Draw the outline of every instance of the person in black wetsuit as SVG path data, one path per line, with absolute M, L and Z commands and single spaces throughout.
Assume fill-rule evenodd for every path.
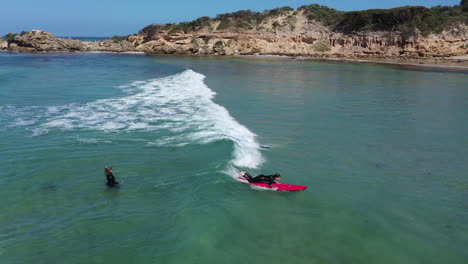
M 257 176 L 253 177 L 251 175 L 244 171 L 242 171 L 241 173 L 240 171 L 240 176 L 244 178 L 250 183 L 265 183 L 269 184 L 270 189 L 271 188 L 273 183 L 275 183 L 276 180 L 280 180 L 281 179 L 281 175 L 278 173 L 277 173 L 273 175 L 265 175 L 261 174 Z
M 112 172 L 112 167 L 110 166 L 106 166 L 105 169 L 105 173 L 107 181 L 107 185 L 110 187 L 114 187 L 118 185 L 120 183 L 116 181 L 114 176 Z

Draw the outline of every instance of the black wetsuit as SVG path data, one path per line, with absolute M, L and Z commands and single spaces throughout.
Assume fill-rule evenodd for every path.
M 270 189 L 271 187 L 271 185 L 276 182 L 275 181 L 277 175 L 265 175 L 261 174 L 257 176 L 253 177 L 250 174 L 246 173 L 245 174 L 243 177 L 247 179 L 249 183 L 265 183 L 269 184 Z
M 107 184 L 109 187 L 113 187 L 119 184 L 120 183 L 116 181 L 114 176 L 112 172 L 105 170 L 107 182 Z

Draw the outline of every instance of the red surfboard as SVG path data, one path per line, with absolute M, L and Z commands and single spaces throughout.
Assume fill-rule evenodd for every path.
M 270 188 L 269 184 L 265 183 L 250 183 L 243 177 L 238 177 L 239 180 L 250 185 L 267 189 L 283 191 L 298 191 L 307 189 L 307 186 L 303 185 L 297 185 L 278 183 L 273 183 Z

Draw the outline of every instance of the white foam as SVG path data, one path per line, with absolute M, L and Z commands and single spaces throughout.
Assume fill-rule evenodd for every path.
M 213 102 L 214 92 L 205 85 L 204 80 L 205 76 L 188 69 L 182 73 L 164 78 L 141 81 L 136 81 L 128 85 L 120 86 L 123 91 L 130 93 L 125 97 L 103 99 L 81 105 L 73 104 L 61 106 L 48 107 L 46 121 L 42 126 L 42 130 L 35 130 L 33 135 L 41 135 L 53 129 L 71 130 L 78 129 L 98 130 L 106 132 L 125 131 L 154 131 L 162 129 L 171 131 L 174 135 L 157 140 L 154 144 L 181 146 L 188 144 L 206 144 L 217 140 L 228 139 L 234 141 L 233 165 L 244 167 L 254 168 L 261 164 L 263 160 L 253 133 L 234 119 L 225 108 Z
M 35 123 L 36 123 L 37 119 L 32 119 L 28 120 L 23 118 L 16 118 L 13 122 L 12 124 L 8 125 L 8 127 L 13 127 L 26 126 L 31 125 Z
M 49 132 L 48 129 L 44 128 L 40 127 L 42 128 L 36 128 L 32 130 L 33 134 L 32 135 L 33 137 L 38 136 L 45 134 L 47 134 Z

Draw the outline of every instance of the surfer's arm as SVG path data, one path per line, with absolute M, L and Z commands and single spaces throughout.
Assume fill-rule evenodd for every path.
M 250 174 L 246 173 L 245 173 L 243 177 L 246 179 L 247 179 L 248 182 L 251 182 L 253 178 L 252 177 Z

